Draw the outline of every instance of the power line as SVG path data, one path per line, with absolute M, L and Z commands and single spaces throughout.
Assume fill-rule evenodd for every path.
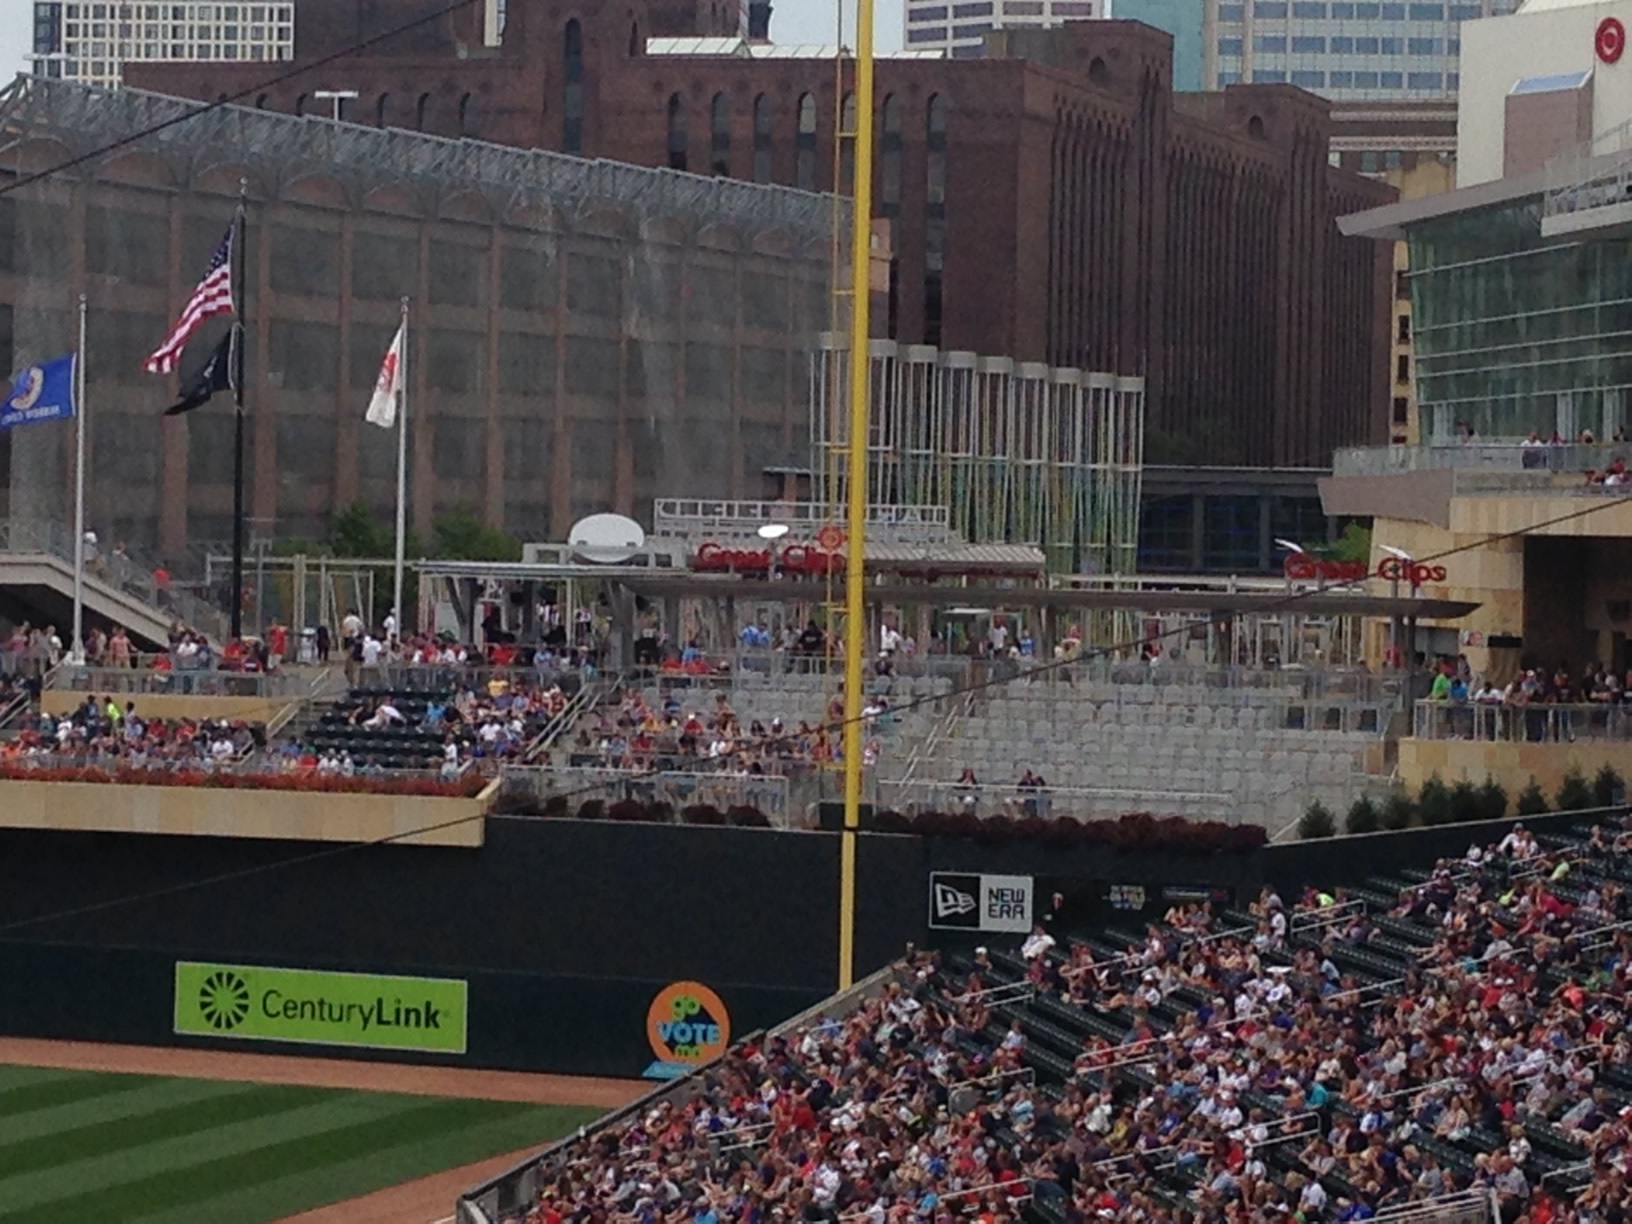
M 475 4 L 479 0 L 456 0 L 452 4 L 308 62 L 302 63 L 233 94 L 202 104 L 198 108 L 149 125 L 135 132 L 0 187 L 0 197 L 97 159 L 170 128 L 270 89 L 320 68 L 371 49 L 380 44 L 417 28 L 439 21 Z
M 0 924 L 0 935 L 44 924 L 64 921 L 300 866 L 431 834 L 486 818 L 485 813 L 475 813 L 417 827 L 364 842 L 342 844 L 272 862 L 223 873 Z M 991 689 L 1138 647 L 1146 643 L 1189 633 L 1193 628 L 1211 623 L 1210 618 L 1194 620 L 1157 634 L 1099 647 L 1073 659 L 1053 660 L 1011 675 L 976 680 L 942 694 L 917 697 L 892 708 L 892 713 Z M 1584 508 L 1521 528 L 1494 534 L 1415 560 L 1419 562 L 1438 561 L 1579 519 L 1632 501 L 1632 495 L 1604 498 Z M 1331 590 L 1332 586 L 1320 584 L 1266 602 L 1262 611 L 1278 610 Z M 785 735 L 765 738 L 730 750 L 732 758 L 787 743 L 795 737 Z M 566 800 L 603 789 L 605 784 L 589 784 L 551 797 Z M 619 782 L 634 782 L 661 775 L 665 770 L 654 768 L 631 773 Z M 847 724 L 843 718 L 820 724 L 817 729 L 833 732 Z

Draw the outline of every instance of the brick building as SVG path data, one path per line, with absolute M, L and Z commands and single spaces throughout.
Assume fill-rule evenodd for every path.
M 890 295 L 876 329 L 898 340 L 1145 377 L 1152 461 L 1324 466 L 1335 447 L 1387 436 L 1391 269 L 1386 250 L 1338 235 L 1335 217 L 1392 199 L 1391 189 L 1329 164 L 1330 104 L 1290 86 L 1235 86 L 1220 94 L 1174 94 L 1170 36 L 1137 23 L 1112 21 L 993 33 L 984 60 L 889 56 L 878 65 L 874 214 L 891 222 Z M 851 152 L 833 145 L 847 90 L 830 59 L 748 41 L 736 0 L 627 0 L 595 7 L 560 0 L 510 0 L 502 47 L 485 47 L 478 5 L 259 93 L 266 69 L 247 64 L 132 65 L 126 80 L 140 88 L 210 99 L 248 91 L 247 103 L 291 113 L 327 113 L 311 96 L 318 90 L 357 90 L 346 120 L 822 190 L 847 188 Z M 297 9 L 296 63 L 321 60 L 442 0 L 309 0 Z

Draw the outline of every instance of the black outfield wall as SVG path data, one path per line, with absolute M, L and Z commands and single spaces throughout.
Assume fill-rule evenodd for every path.
M 246 1048 L 242 1041 L 173 1036 L 173 974 L 176 960 L 462 979 L 469 984 L 469 1040 L 465 1055 L 392 1055 L 423 1061 L 622 1076 L 639 1076 L 654 1059 L 647 1013 L 656 995 L 675 982 L 698 981 L 719 997 L 737 1034 L 772 1025 L 831 992 L 837 979 L 839 838 L 833 834 L 498 817 L 490 820 L 484 848 L 346 847 L 250 840 L 0 830 L 0 1033 L 92 1040 Z M 1086 893 L 1108 898 L 1110 885 L 1143 886 L 1155 906 L 1163 886 L 1222 889 L 1244 901 L 1268 878 L 1287 890 L 1306 880 L 1334 884 L 1455 852 L 1502 835 L 1499 825 L 1353 838 L 1228 855 L 1197 856 L 862 834 L 858 842 L 856 930 L 857 976 L 885 964 L 907 941 L 926 942 L 929 877 L 934 870 L 1035 876 L 1039 891 L 1075 881 Z M 365 1050 L 311 1046 L 301 1051 L 369 1058 Z

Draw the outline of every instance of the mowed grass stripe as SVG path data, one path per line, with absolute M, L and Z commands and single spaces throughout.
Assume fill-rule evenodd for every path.
M 0 1064 L 0 1093 L 14 1088 L 39 1083 L 82 1077 L 87 1073 L 56 1068 L 19 1065 Z
M 140 1146 L 117 1149 L 11 1178 L 0 1165 L 0 1213 L 36 1209 L 67 1194 L 87 1193 L 139 1180 L 166 1169 L 182 1169 L 210 1160 L 256 1150 L 270 1144 L 350 1126 L 379 1114 L 379 1108 L 364 1094 L 318 1089 L 285 1089 L 309 1093 L 305 1105 L 282 1113 L 261 1114 L 205 1132 L 155 1136 Z
M 196 1135 L 247 1120 L 266 1118 L 312 1104 L 310 1090 L 289 1087 L 230 1084 L 217 1086 L 223 1090 L 149 1111 L 102 1119 L 63 1131 L 36 1135 L 0 1146 L 0 1175 L 7 1179 L 120 1150 L 136 1148 L 164 1139 Z M 117 1101 L 121 1106 L 130 1104 L 135 1094 L 127 1094 Z
M 196 1203 L 130 1218 L 123 1224 L 197 1224 L 201 1220 L 232 1221 L 236 1224 L 261 1224 L 502 1154 L 545 1145 L 602 1115 L 598 1108 L 529 1106 L 526 1113 L 477 1123 L 460 1130 L 438 1129 L 385 1150 L 271 1179 Z M 452 1213 L 452 1197 L 437 1216 Z
M 28 1224 L 42 1219 L 83 1220 L 127 1220 L 165 1210 L 194 1206 L 211 1198 L 304 1170 L 310 1171 L 387 1150 L 409 1139 L 461 1130 L 486 1116 L 519 1114 L 534 1106 L 480 1101 L 426 1101 L 420 1097 L 413 1106 L 384 1112 L 344 1127 L 314 1133 L 199 1162 L 162 1168 L 87 1193 L 69 1193 L 28 1207 L 6 1210 L 0 1216 L 0 1224 Z M 0 1181 L 0 1204 L 6 1204 L 6 1185 Z
M 20 1083 L 8 1089 L 0 1089 L 0 1116 L 15 1114 L 98 1098 L 106 1098 L 135 1091 L 148 1084 L 156 1082 L 156 1077 L 99 1074 L 88 1072 L 66 1072 L 49 1079 Z
M 117 1119 L 144 1116 L 175 1107 L 244 1091 L 245 1084 L 201 1080 L 159 1079 L 112 1098 L 94 1097 L 39 1109 L 0 1114 L 0 1146 L 47 1135 L 72 1132 L 84 1127 Z M 0 1157 L 0 1179 L 11 1170 L 4 1157 Z

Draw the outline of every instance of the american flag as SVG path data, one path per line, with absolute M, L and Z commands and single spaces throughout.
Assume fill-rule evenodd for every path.
M 205 320 L 218 315 L 235 313 L 232 278 L 232 253 L 235 224 L 230 228 L 212 256 L 207 269 L 165 341 L 145 362 L 145 371 L 155 374 L 169 374 L 174 370 L 187 343 Z

